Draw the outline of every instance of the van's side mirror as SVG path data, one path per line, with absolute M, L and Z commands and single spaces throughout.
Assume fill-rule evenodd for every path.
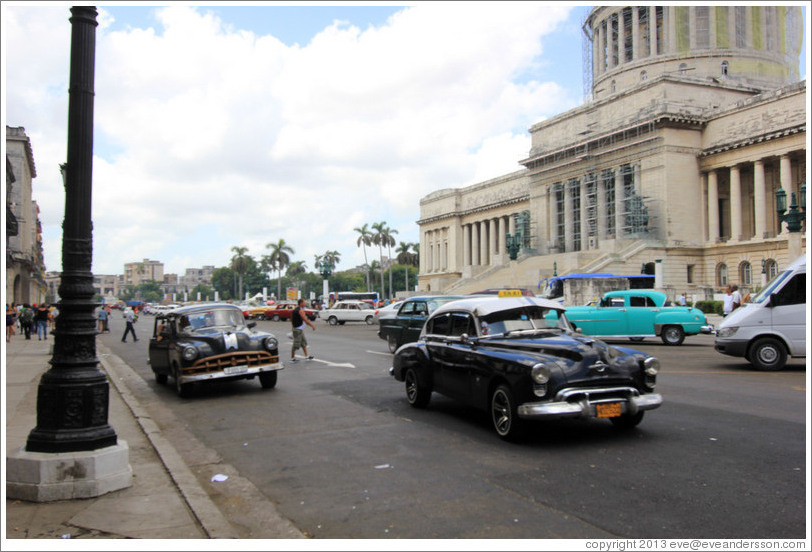
M 780 300 L 777 294 L 775 293 L 771 293 L 769 299 L 768 303 L 764 306 L 771 308 L 780 305 Z

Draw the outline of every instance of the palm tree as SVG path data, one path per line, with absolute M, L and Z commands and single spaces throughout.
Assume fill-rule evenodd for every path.
M 270 254 L 267 258 L 267 265 L 272 266 L 277 270 L 278 276 L 278 281 L 277 300 L 281 300 L 281 276 L 282 270 L 286 268 L 290 263 L 290 259 L 289 254 L 296 253 L 290 246 L 285 243 L 284 239 L 279 239 L 279 241 L 275 243 L 271 242 L 265 246 L 270 249 Z
M 363 246 L 363 249 L 365 260 L 367 292 L 370 291 L 369 269 L 366 251 L 366 246 L 370 246 L 372 243 L 372 236 L 373 236 L 368 227 L 368 223 L 364 223 L 363 226 L 354 228 L 354 231 L 358 232 L 359 236 L 357 242 L 357 246 Z
M 390 298 L 394 297 L 392 277 L 393 278 L 392 270 L 393 266 L 391 252 L 391 247 L 395 246 L 396 242 L 394 235 L 398 233 L 397 230 L 386 227 L 384 232 L 383 239 L 387 247 L 388 252 L 389 266 L 389 288 Z
M 248 268 L 248 258 L 245 254 L 249 248 L 235 246 L 230 249 L 235 253 L 231 260 L 231 269 L 238 274 L 239 288 L 238 287 L 237 299 L 241 301 L 243 294 L 243 276 Z
M 414 245 L 406 242 L 400 242 L 398 247 L 396 250 L 398 262 L 404 265 L 405 290 L 409 291 L 408 278 L 408 266 L 412 264 L 412 258 L 413 256 L 409 249 Z
M 386 226 L 384 221 L 371 224 L 373 231 L 372 242 L 379 247 L 379 254 L 381 270 L 381 299 L 385 298 L 385 293 L 383 267 L 382 248 L 384 244 L 384 240 L 383 237 L 386 231 Z
M 326 251 L 323 256 L 323 259 L 331 265 L 334 269 L 340 261 L 340 253 L 337 251 Z
M 296 261 L 289 264 L 286 274 L 296 282 L 296 287 L 299 288 L 301 287 L 298 277 L 299 276 L 307 272 L 306 263 L 303 261 Z

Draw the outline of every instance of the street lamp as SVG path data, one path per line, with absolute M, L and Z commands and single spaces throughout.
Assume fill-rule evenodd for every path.
M 776 210 L 780 221 L 787 223 L 787 228 L 789 232 L 801 232 L 801 222 L 805 219 L 805 210 L 806 196 L 805 183 L 800 188 L 800 206 L 797 204 L 795 191 L 791 193 L 791 202 L 787 212 L 787 199 L 785 190 L 783 188 L 776 191 Z
M 520 231 L 517 231 L 515 235 L 512 235 L 509 233 L 506 234 L 506 248 L 507 248 L 510 260 L 516 260 L 520 249 L 522 244 L 522 236 Z
M 323 304 L 328 304 L 328 296 L 329 290 L 328 279 L 332 272 L 333 264 L 324 258 L 318 263 L 318 269 L 323 278 Z

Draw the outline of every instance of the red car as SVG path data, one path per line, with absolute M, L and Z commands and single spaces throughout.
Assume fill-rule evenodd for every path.
M 298 306 L 294 303 L 278 303 L 268 308 L 265 312 L 265 319 L 276 321 L 284 320 L 288 320 L 291 318 L 293 310 Z M 314 321 L 318 316 L 318 311 L 310 309 L 304 308 L 302 309 L 309 320 Z

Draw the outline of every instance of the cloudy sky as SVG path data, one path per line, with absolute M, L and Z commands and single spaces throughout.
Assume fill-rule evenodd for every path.
M 295 250 L 292 260 L 302 260 L 313 270 L 313 256 L 332 249 L 341 253 L 340 271 L 365 262 L 354 227 L 381 221 L 397 231 L 397 241 L 418 242 L 419 199 L 435 190 L 469 185 L 518 170 L 530 147 L 529 126 L 582 103 L 583 87 L 580 26 L 586 8 L 559 2 L 435 2 L 361 7 L 252 4 L 240 7 L 196 6 L 175 1 L 166 7 L 133 4 L 100 6 L 96 41 L 94 171 L 93 179 L 94 273 L 121 274 L 124 263 L 149 259 L 164 262 L 165 272 L 182 274 L 187 267 L 228 265 L 234 246 L 244 246 L 255 259 L 268 252 L 266 244 L 283 239 Z M 58 165 L 66 160 L 70 28 L 68 3 L 2 3 L 4 123 L 25 128 L 32 144 L 37 171 L 32 192 L 40 207 L 47 270 L 61 270 L 61 226 L 64 216 L 64 191 Z

